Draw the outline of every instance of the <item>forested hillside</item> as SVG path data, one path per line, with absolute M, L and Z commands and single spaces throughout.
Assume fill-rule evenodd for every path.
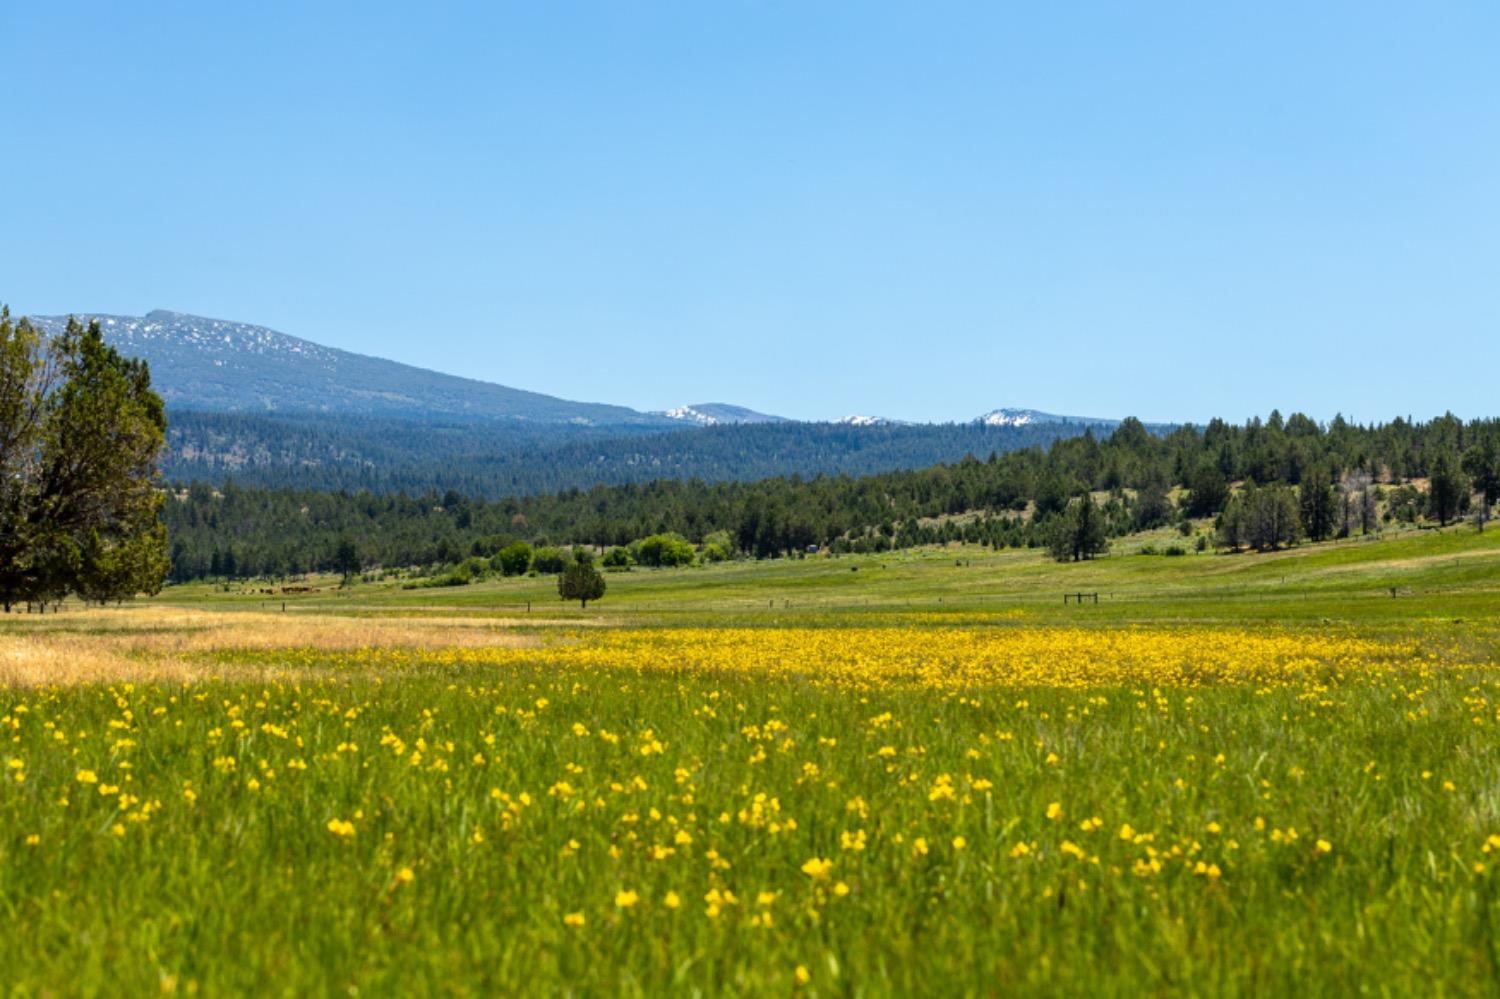
M 1271 544 L 1368 527 L 1369 509 L 1385 518 L 1450 520 L 1462 514 L 1475 494 L 1482 505 L 1500 497 L 1500 421 L 1461 422 L 1449 415 L 1423 424 L 1400 419 L 1377 426 L 1358 426 L 1337 418 L 1325 427 L 1301 415 L 1274 415 L 1236 427 L 1220 420 L 1155 436 L 1136 420 L 1126 420 L 1103 440 L 1090 433 L 1000 455 L 870 476 L 773 477 L 752 482 L 652 481 L 486 501 L 455 490 L 409 495 L 192 486 L 167 505 L 175 579 L 289 574 L 336 567 L 342 552 L 362 566 L 436 566 L 493 554 L 512 541 L 618 546 L 670 531 L 696 543 L 718 531 L 735 551 L 760 558 L 802 552 L 810 545 L 868 550 L 960 539 L 994 545 L 1045 544 L 1051 526 L 1089 492 L 1108 494 L 1099 507 L 1108 532 L 1161 525 L 1184 516 L 1241 515 L 1233 484 L 1260 485 L 1269 511 L 1300 502 L 1305 525 Z M 1422 490 L 1408 485 L 1413 478 L 1431 478 Z M 1183 487 L 1178 501 L 1168 500 L 1173 486 Z
M 530 424 L 512 421 L 412 420 L 344 415 L 256 415 L 173 411 L 169 427 L 169 455 L 162 468 L 168 481 L 222 483 L 230 479 L 245 487 L 420 493 L 429 490 L 495 498 L 668 478 L 745 481 L 781 475 L 868 474 L 956 461 L 969 453 L 982 455 L 1041 445 L 1106 425 L 1059 421 L 1006 427 L 980 423 L 858 426 L 785 421 L 623 433 L 620 428 Z
M 570 401 L 490 382 L 455 376 L 325 346 L 261 326 L 158 309 L 142 317 L 113 315 L 78 315 L 81 322 L 97 321 L 106 340 L 126 356 L 148 362 L 168 407 L 219 412 L 306 412 L 427 419 L 455 418 L 511 420 L 519 423 L 649 426 L 670 426 L 673 421 L 662 415 L 642 413 L 622 406 Z M 66 316 L 37 316 L 31 321 L 46 333 L 57 336 L 69 322 Z

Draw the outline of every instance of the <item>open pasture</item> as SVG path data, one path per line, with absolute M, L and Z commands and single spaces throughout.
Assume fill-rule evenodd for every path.
M 946 552 L 612 575 L 606 600 L 584 612 L 559 604 L 546 579 L 506 581 L 448 592 L 369 584 L 279 599 L 185 587 L 147 605 L 4 620 L 0 639 L 0 907 L 13 931 L 0 938 L 0 968 L 15 993 L 283 992 L 301 994 L 706 992 L 808 994 L 1415 992 L 1484 995 L 1500 973 L 1495 930 L 1500 837 L 1499 544 L 1493 535 L 1425 532 L 1391 540 L 1307 548 L 1271 557 L 1116 558 L 1078 567 L 1044 564 L 1035 553 Z M 1063 590 L 1100 591 L 1100 604 L 1062 605 Z

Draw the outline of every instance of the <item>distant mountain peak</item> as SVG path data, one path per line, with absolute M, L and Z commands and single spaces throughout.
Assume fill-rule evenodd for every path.
M 977 418 L 975 422 L 994 427 L 1023 427 L 1044 424 L 1067 423 L 1100 426 L 1112 426 L 1118 424 L 1119 420 L 1060 415 L 1024 408 L 1002 407 L 992 410 Z
M 1017 427 L 1046 422 L 1056 422 L 1062 419 L 1033 410 L 1005 407 L 992 410 L 978 418 L 978 422 L 991 426 L 1008 426 Z
M 575 402 L 480 380 L 445 374 L 393 361 L 332 348 L 257 325 L 202 317 L 158 308 L 141 317 L 77 313 L 80 321 L 98 320 L 107 341 L 128 356 L 143 358 L 151 365 L 153 383 L 169 407 L 209 412 L 314 413 L 393 417 L 520 421 L 529 423 L 604 426 L 667 427 L 670 421 L 621 406 Z M 43 331 L 54 336 L 66 326 L 66 316 L 31 317 Z
M 699 403 L 679 406 L 657 414 L 673 420 L 705 426 L 747 424 L 777 422 L 785 422 L 782 417 L 760 413 L 741 406 L 723 403 Z
M 850 414 L 831 421 L 837 425 L 860 427 L 887 426 L 895 425 L 899 422 L 883 417 L 867 415 Z

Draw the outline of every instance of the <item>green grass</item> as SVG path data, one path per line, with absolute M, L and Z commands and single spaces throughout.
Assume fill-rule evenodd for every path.
M 991 551 L 970 545 L 868 556 L 729 563 L 710 567 L 609 573 L 606 598 L 582 612 L 558 598 L 554 576 L 491 580 L 456 589 L 402 590 L 397 582 L 359 584 L 342 591 L 332 576 L 311 581 L 320 593 L 265 596 L 237 587 L 225 594 L 206 584 L 168 588 L 161 601 L 180 606 L 321 613 L 423 616 L 460 613 L 510 618 L 533 616 L 638 625 L 790 623 L 825 618 L 835 624 L 879 620 L 882 616 L 932 612 L 994 613 L 1021 607 L 1040 620 L 1057 623 L 1162 621 L 1233 622 L 1244 620 L 1315 622 L 1323 619 L 1399 623 L 1492 613 L 1500 604 L 1500 530 L 1480 534 L 1461 526 L 1444 531 L 1410 531 L 1378 539 L 1309 545 L 1270 554 L 1193 553 L 1182 557 L 1121 555 L 1075 564 L 1056 564 L 1034 550 Z M 1100 605 L 1063 606 L 1064 593 L 1100 593 Z
M 0 963 L 13 990 L 143 994 L 170 982 L 221 992 L 579 991 L 791 991 L 799 964 L 819 992 L 1147 991 L 1481 993 L 1497 973 L 1492 925 L 1498 915 L 1493 874 L 1474 874 L 1486 836 L 1500 829 L 1500 766 L 1490 725 L 1476 726 L 1469 677 L 1445 677 L 1414 687 L 1356 684 L 1309 702 L 1297 686 L 1262 694 L 1241 686 L 1149 696 L 1138 690 L 984 692 L 979 704 L 907 688 L 854 697 L 837 690 L 677 675 L 571 677 L 542 670 L 483 676 L 419 662 L 377 685 L 356 674 L 301 685 L 83 688 L 7 698 L 6 716 L 28 704 L 8 752 L 26 762 L 26 783 L 0 792 L 0 898 L 11 931 L 0 940 Z M 75 774 L 83 769 L 162 808 L 143 823 Z M 1146 847 L 1119 838 L 1123 823 L 1154 837 L 1162 871 L 1137 875 Z M 781 833 L 740 815 L 761 791 L 778 801 Z M 532 797 L 509 830 L 491 790 Z M 740 900 L 710 919 L 705 896 L 717 887 Z M 800 871 L 813 856 L 835 861 L 826 882 Z M 941 774 L 952 775 L 958 800 L 930 800 Z M 332 817 L 354 822 L 348 841 L 326 830 Z M 843 850 L 842 832 L 866 834 L 864 851 Z M 71 733 L 65 748 L 44 727 L 52 719 Z M 1219 879 L 1193 873 L 1196 861 L 1220 865 Z M 634 909 L 616 907 L 618 891 L 639 893 Z M 642 757 L 650 730 L 664 752 Z M 653 861 L 651 845 L 672 846 L 674 855 Z M 565 780 L 576 797 L 547 794 Z M 745 733 L 777 719 L 785 729 Z
M 372 584 L 287 598 L 288 617 L 511 618 L 542 643 L 534 650 L 255 648 L 225 642 L 192 660 L 229 679 L 0 689 L 0 976 L 11 994 L 665 994 L 1493 994 L 1500 977 L 1500 804 L 1499 535 L 1449 530 L 1255 556 L 1121 557 L 1059 567 L 1034 552 L 941 551 L 610 575 L 606 599 L 584 611 L 558 603 L 550 579 L 509 580 L 435 592 Z M 957 635 L 1010 636 L 1054 649 L 1098 632 L 1141 660 L 1125 681 L 966 679 L 943 663 Z M 90 634 L 108 642 L 179 626 L 124 610 L 5 620 L 6 655 Z M 1267 669 L 1238 681 L 1183 682 L 1182 636 L 1205 665 L 1235 665 L 1234 634 L 1261 636 L 1279 648 Z M 160 601 L 186 610 L 279 610 L 281 599 L 183 586 Z M 806 663 L 762 662 L 727 625 L 760 628 L 785 657 L 786 635 L 807 639 Z M 596 624 L 641 652 L 596 663 Z M 1062 606 L 1063 591 L 1100 591 L 1100 605 Z M 929 680 L 914 679 L 911 659 L 930 660 Z M 803 870 L 826 857 L 825 877 Z

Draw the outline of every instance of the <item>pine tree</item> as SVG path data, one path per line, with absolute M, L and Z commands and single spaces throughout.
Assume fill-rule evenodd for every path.
M 1217 544 L 1237 553 L 1244 545 L 1246 540 L 1246 504 L 1243 496 L 1234 496 L 1229 499 L 1215 521 L 1215 535 Z
M 1462 501 L 1468 489 L 1468 485 L 1451 451 L 1445 448 L 1440 450 L 1431 465 L 1428 498 L 1429 512 L 1438 519 L 1440 526 L 1445 526 L 1461 512 Z
M 1137 495 L 1133 520 L 1133 525 L 1136 530 L 1148 530 L 1168 523 L 1172 516 L 1172 506 L 1169 500 L 1165 476 L 1158 471 L 1142 485 Z
M 1225 475 L 1215 463 L 1206 460 L 1201 462 L 1189 479 L 1186 511 L 1189 517 L 1210 517 L 1222 511 L 1229 499 L 1229 486 Z
M 1299 488 L 1299 512 L 1302 529 L 1309 539 L 1316 542 L 1324 540 L 1334 534 L 1338 512 L 1338 508 L 1330 478 L 1326 470 L 1320 466 L 1308 470 Z
M 1373 485 L 1366 485 L 1360 496 L 1360 521 L 1362 534 L 1368 534 L 1376 527 L 1378 508 L 1378 495 Z
M 1064 512 L 1054 517 L 1048 542 L 1049 552 L 1054 559 L 1061 562 L 1089 559 L 1108 550 L 1104 519 L 1091 497 L 1086 495 L 1072 502 Z
M 1463 469 L 1471 479 L 1473 489 L 1480 495 L 1481 507 L 1479 517 L 1480 530 L 1491 517 L 1491 512 L 1495 503 L 1500 501 L 1500 451 L 1493 436 L 1487 435 L 1465 453 L 1463 459 Z
M 351 537 L 344 535 L 339 538 L 334 549 L 333 562 L 333 569 L 341 574 L 344 586 L 348 584 L 363 568 L 362 561 L 357 547 Z

